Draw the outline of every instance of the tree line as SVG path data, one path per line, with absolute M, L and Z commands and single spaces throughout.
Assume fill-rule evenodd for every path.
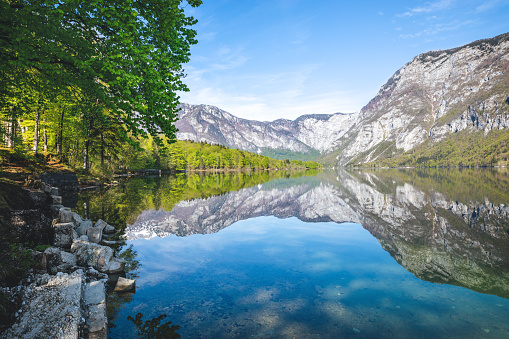
M 201 142 L 197 143 L 189 140 L 170 143 L 165 140 L 163 147 L 158 146 L 150 136 L 141 142 L 142 151 L 137 152 L 133 146 L 125 145 L 131 148 L 121 165 L 113 163 L 110 164 L 124 171 L 148 168 L 161 169 L 165 169 L 177 171 L 190 170 L 231 170 L 254 169 L 258 170 L 273 169 L 316 169 L 321 166 L 316 161 L 284 160 L 273 159 L 262 155 L 237 149 L 228 148 L 222 145 Z
M 175 139 L 176 129 L 173 124 L 177 118 L 178 92 L 188 90 L 182 80 L 185 76 L 183 65 L 190 59 L 190 46 L 196 43 L 196 31 L 190 28 L 197 22 L 193 17 L 187 16 L 184 9 L 188 5 L 195 7 L 201 5 L 201 0 L 96 0 L 84 1 L 62 0 L 5 0 L 0 2 L 0 143 L 14 152 L 37 157 L 40 153 L 53 154 L 61 161 L 88 171 L 92 160 L 103 165 L 108 161 L 122 162 L 132 148 L 140 150 L 140 142 L 149 136 L 158 147 L 164 147 L 163 139 L 170 141 Z

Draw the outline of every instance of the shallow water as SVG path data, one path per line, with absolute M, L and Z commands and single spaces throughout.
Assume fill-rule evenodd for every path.
M 137 215 L 126 230 L 128 241 L 137 252 L 141 267 L 138 271 L 137 290 L 130 301 L 119 307 L 109 335 L 113 338 L 136 338 L 136 326 L 126 318 L 141 313 L 144 321 L 166 314 L 167 320 L 181 327 L 176 331 L 184 338 L 341 338 L 345 337 L 362 338 L 509 338 L 508 208 L 505 173 L 385 172 L 342 172 L 322 173 L 317 176 L 272 180 L 225 194 L 176 202 L 172 209 L 148 208 Z M 463 179 L 474 175 L 476 179 L 466 183 Z

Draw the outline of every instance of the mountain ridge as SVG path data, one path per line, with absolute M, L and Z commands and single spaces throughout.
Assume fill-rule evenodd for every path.
M 176 126 L 180 131 L 176 138 L 210 142 L 263 154 L 301 154 L 311 157 L 319 155 L 320 162 L 340 166 L 371 163 L 394 165 L 463 165 L 461 153 L 468 151 L 462 148 L 455 153 L 449 149 L 457 138 L 457 145 L 469 145 L 469 137 L 478 140 L 473 154 L 467 162 L 501 164 L 509 150 L 509 146 L 497 147 L 505 138 L 509 122 L 509 32 L 492 38 L 475 41 L 466 45 L 445 50 L 430 51 L 416 56 L 393 74 L 377 93 L 358 113 L 310 114 L 301 116 L 294 120 L 280 119 L 270 122 L 263 122 L 238 118 L 214 106 L 181 104 L 182 112 Z M 495 149 L 485 150 L 483 144 L 485 138 Z M 496 130 L 504 130 L 499 136 Z

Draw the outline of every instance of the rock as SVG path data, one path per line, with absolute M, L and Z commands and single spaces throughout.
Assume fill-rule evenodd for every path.
M 78 190 L 78 182 L 77 177 L 75 173 L 45 173 L 41 175 L 41 180 L 48 185 L 59 188 L 60 190 L 73 192 Z
M 50 192 L 49 191 L 50 196 L 59 196 L 59 189 L 56 187 L 51 187 Z
M 79 266 L 90 266 L 104 273 L 113 273 L 121 271 L 125 268 L 125 261 L 114 257 L 114 253 L 112 249 L 108 247 L 93 243 L 91 243 L 81 240 L 75 240 L 71 247 L 71 251 L 76 255 Z
M 77 265 L 77 259 L 74 254 L 63 251 L 56 247 L 51 247 L 46 249 L 44 253 L 46 257 L 47 265 L 47 269 L 48 273 L 52 274 L 56 274 L 59 272 L 65 272 L 70 273 Z
M 79 334 L 80 323 L 83 318 L 81 312 L 81 300 L 84 275 L 81 270 L 78 270 L 70 275 L 66 274 L 52 277 L 47 283 L 39 287 L 27 289 L 23 297 L 24 302 L 19 313 L 20 317 L 14 325 L 2 334 L 2 338 L 78 338 Z
M 73 217 L 71 209 L 67 207 L 61 207 L 59 211 L 59 219 L 60 223 L 66 223 L 73 222 Z
M 76 240 L 86 241 L 84 242 L 89 242 L 89 240 L 87 235 L 83 235 L 81 236 Z
M 116 273 L 124 271 L 125 267 L 125 260 L 119 258 L 113 257 L 109 263 L 106 273 Z
M 42 189 L 45 193 L 50 194 L 51 192 L 51 190 L 52 186 L 47 184 L 45 184 Z
M 114 290 L 116 292 L 134 292 L 135 290 L 135 280 L 121 277 L 119 277 Z
M 105 279 L 103 280 L 108 280 L 108 276 L 106 273 L 102 273 L 98 271 L 92 267 L 89 267 L 86 272 L 87 276 L 93 279 L 98 280 Z
M 109 225 L 104 221 L 105 220 L 100 219 L 96 222 L 95 227 L 101 228 L 99 229 L 104 230 L 105 227 Z
M 72 217 L 71 217 L 73 222 L 74 222 L 77 227 L 79 227 L 83 221 L 82 217 L 78 214 L 74 212 L 72 212 Z
M 63 205 L 58 204 L 54 204 L 52 205 L 51 206 L 51 210 L 52 214 L 54 217 L 58 217 L 60 212 L 60 209 L 64 207 Z
M 52 195 L 51 197 L 52 199 L 54 204 L 62 204 L 62 197 L 57 195 Z
M 88 310 L 88 318 L 86 323 L 88 327 L 88 338 L 107 338 L 107 323 L 106 300 L 105 286 L 104 281 L 95 281 L 86 285 L 84 299 L 84 303 Z
M 102 229 L 99 227 L 91 227 L 87 229 L 87 236 L 89 237 L 89 241 L 91 242 L 98 243 L 101 241 L 102 237 Z
M 58 223 L 54 225 L 54 246 L 65 248 L 70 248 L 73 240 L 77 239 L 78 235 L 74 229 L 75 228 L 74 223 L 70 222 L 64 223 Z
M 63 251 L 61 251 L 61 257 L 62 263 L 68 265 L 72 266 L 76 266 L 77 264 L 77 259 L 75 255 L 71 253 Z
M 38 191 L 30 191 L 28 192 L 29 196 L 33 202 L 35 208 L 47 208 L 47 206 L 51 205 L 52 201 L 51 199 L 46 193 Z
M 103 233 L 110 234 L 112 234 L 116 232 L 116 229 L 112 226 L 108 224 L 107 224 L 103 230 Z
M 79 237 L 80 236 L 87 235 L 87 230 L 92 227 L 93 227 L 93 225 L 91 221 L 87 219 L 86 219 L 82 221 L 76 231 Z M 87 240 L 88 242 L 88 237 Z
M 37 271 L 42 273 L 46 273 L 48 268 L 47 265 L 47 260 L 46 256 L 44 252 L 43 252 L 36 251 L 32 252 L 32 257 L 34 264 L 35 262 L 34 269 Z

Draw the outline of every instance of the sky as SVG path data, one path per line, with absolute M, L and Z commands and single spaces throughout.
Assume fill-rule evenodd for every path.
M 199 43 L 191 48 L 191 61 L 184 66 L 187 76 L 184 80 L 191 92 L 180 93 L 182 103 L 214 105 L 236 116 L 252 120 L 271 121 L 281 118 L 294 119 L 304 114 L 350 113 L 358 111 L 374 97 L 382 85 L 399 69 L 416 56 L 427 51 L 458 47 L 474 41 L 509 32 L 509 0 L 363 1 L 319 0 L 204 0 L 199 8 L 186 7 L 186 13 L 199 20 L 195 27 Z

